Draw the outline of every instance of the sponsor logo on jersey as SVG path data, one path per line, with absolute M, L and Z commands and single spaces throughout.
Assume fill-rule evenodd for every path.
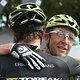
M 22 67 L 25 66 L 23 63 L 17 62 L 13 64 L 16 66 L 14 67 L 20 67 L 18 66 Z
M 48 77 L 50 78 L 44 77 L 22 77 L 20 78 L 0 78 L 0 80 L 64 80 L 61 78 L 54 78 Z
M 24 64 L 19 62 L 16 62 L 14 63 L 15 67 L 19 67 L 20 65 L 20 67 L 25 66 Z M 45 67 L 48 68 L 54 68 L 55 67 L 54 64 L 45 64 Z
M 55 67 L 54 64 L 45 64 L 45 67 L 50 68 L 54 68 Z

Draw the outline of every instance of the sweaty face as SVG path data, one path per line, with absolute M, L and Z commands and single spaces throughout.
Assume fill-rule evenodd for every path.
M 75 38 L 75 36 L 72 31 L 67 28 L 56 28 L 52 33 L 51 31 L 51 35 L 52 36 L 48 37 L 47 43 L 49 43 L 49 48 L 51 52 L 54 56 L 63 56 L 67 55 L 71 48 L 74 42 Z

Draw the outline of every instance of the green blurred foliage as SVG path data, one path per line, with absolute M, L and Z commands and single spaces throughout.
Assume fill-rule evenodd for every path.
M 79 5 L 80 1 L 80 0 L 43 0 L 41 7 L 42 7 L 42 8 L 45 12 L 48 17 L 49 18 L 54 15 L 59 14 L 66 14 L 70 15 L 76 19 L 79 20 L 80 16 L 80 11 L 79 13 L 80 7 L 80 3 Z
M 80 0 L 43 0 L 42 4 L 41 5 L 42 8 L 47 16 L 47 20 L 48 19 L 54 15 L 59 14 L 67 14 L 71 16 L 75 19 L 76 19 L 76 20 L 80 26 Z M 79 37 L 80 39 L 80 34 Z
M 8 17 L 9 13 L 13 11 L 14 7 L 18 5 L 19 3 L 20 5 L 20 0 L 15 1 L 17 0 L 8 0 L 8 2 L 6 6 L 5 6 L 0 14 L 2 15 L 5 14 L 7 18 L 7 21 L 8 21 Z M 6 25 L 8 25 L 8 22 L 7 23 L 6 21 Z
M 75 41 L 73 45 L 73 46 L 80 45 L 80 42 L 79 37 L 76 37 Z
M 20 4 L 20 0 L 15 1 L 17 0 L 8 0 L 8 3 L 7 4 L 4 8 L 3 12 L 6 12 L 8 14 L 13 11 L 14 7 L 19 4 Z

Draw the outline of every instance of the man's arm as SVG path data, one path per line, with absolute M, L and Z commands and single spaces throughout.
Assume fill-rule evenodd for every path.
M 4 44 L 0 45 L 0 55 L 4 55 L 9 54 L 11 48 L 14 43 L 6 43 L 8 44 Z
M 80 72 L 80 65 L 77 60 L 76 60 L 73 58 L 69 56 L 64 56 L 66 57 L 59 57 L 59 59 L 60 59 L 66 63 L 70 71 L 71 76 L 72 75 L 79 74 Z
M 1 54 L 0 55 L 6 55 L 6 54 L 9 54 L 18 59 L 17 59 L 22 60 L 25 65 L 28 65 L 31 69 L 37 69 L 37 70 L 40 70 L 41 68 L 44 68 L 46 66 L 44 65 L 45 59 L 42 57 L 41 56 L 32 50 L 35 46 L 32 46 L 33 45 L 21 44 L 21 43 L 9 43 L 9 44 L 1 45 L 1 52 L 0 52 Z M 3 50 L 2 50 L 3 49 Z M 2 53 L 1 52 L 2 52 Z
M 12 47 L 14 44 L 15 43 L 6 43 L 8 44 L 4 44 L 0 45 L 0 55 L 3 55 L 10 54 L 10 51 Z M 74 57 L 75 60 L 80 61 L 80 56 L 78 57 Z

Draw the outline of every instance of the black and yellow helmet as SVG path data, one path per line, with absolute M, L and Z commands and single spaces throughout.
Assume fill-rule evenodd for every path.
M 24 3 L 26 4 L 22 4 L 16 7 L 16 8 L 11 14 L 10 12 L 9 19 L 9 27 L 11 28 L 16 26 L 14 25 L 23 25 L 30 21 L 33 21 L 41 24 L 45 22 L 46 21 L 46 17 L 43 11 L 37 4 L 33 3 Z
M 60 15 L 56 15 L 50 18 L 47 23 L 46 30 L 47 34 L 48 32 L 49 34 L 52 29 L 49 28 L 54 28 L 58 26 L 58 27 L 62 27 L 60 26 L 64 27 L 68 27 L 73 30 L 76 36 L 80 35 L 79 34 L 79 26 L 76 21 L 77 20 L 74 20 L 71 16 L 63 14 L 58 14 Z

